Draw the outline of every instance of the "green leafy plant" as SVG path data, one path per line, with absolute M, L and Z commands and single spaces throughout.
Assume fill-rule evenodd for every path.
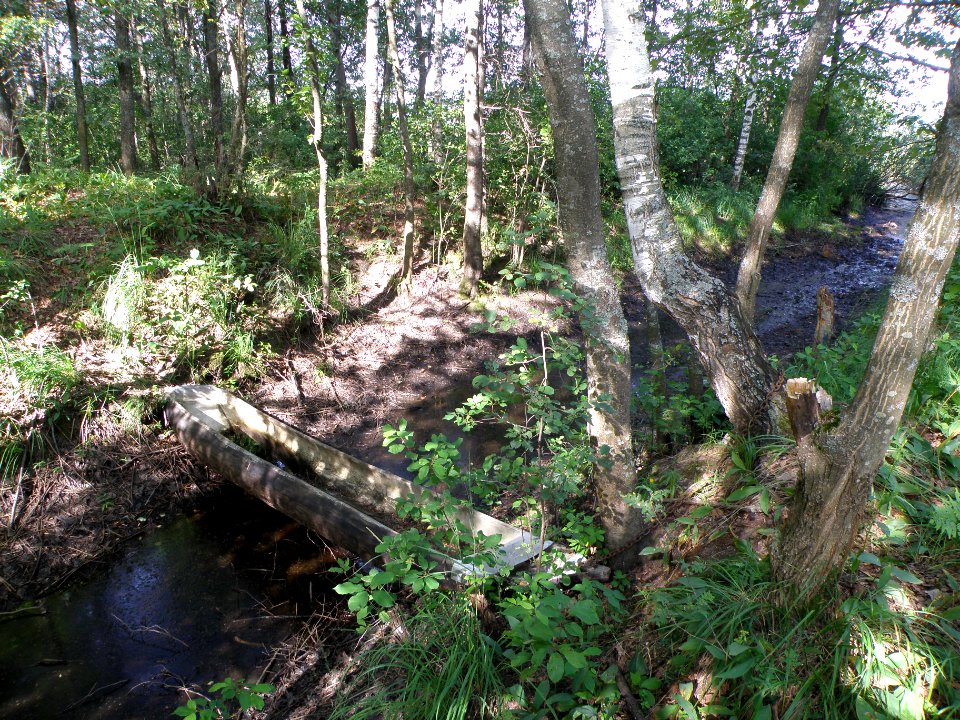
M 176 708 L 172 714 L 185 720 L 218 720 L 230 718 L 239 718 L 241 714 L 249 710 L 262 710 L 265 705 L 265 697 L 275 691 L 275 686 L 265 683 L 249 684 L 244 680 L 227 679 L 211 684 L 207 691 L 211 695 L 191 698 L 183 705 Z

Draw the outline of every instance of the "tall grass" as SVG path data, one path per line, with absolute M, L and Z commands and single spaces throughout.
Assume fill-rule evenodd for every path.
M 477 615 L 464 598 L 436 594 L 424 597 L 422 605 L 413 616 L 405 620 L 394 636 L 379 640 L 358 657 L 347 688 L 338 697 L 330 720 L 380 718 L 387 720 L 456 720 L 499 716 L 504 692 L 495 642 L 484 633 Z

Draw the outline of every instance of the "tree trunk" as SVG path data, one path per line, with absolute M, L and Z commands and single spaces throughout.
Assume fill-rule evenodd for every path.
M 222 75 L 219 56 L 219 12 L 217 0 L 207 0 L 204 7 L 203 24 L 204 56 L 208 73 L 210 97 L 210 129 L 214 155 L 215 173 L 211 190 L 214 197 L 219 195 L 220 185 L 225 178 L 226 157 L 223 142 L 224 124 L 223 120 Z
M 443 20 L 444 0 L 435 0 L 434 17 L 432 21 L 433 31 L 430 66 L 428 73 L 426 92 L 429 98 L 438 103 L 440 99 L 443 68 Z M 435 109 L 431 114 L 430 136 L 428 142 L 430 156 L 438 165 L 442 160 L 442 146 L 443 142 L 441 120 L 441 113 Z
M 364 73 L 365 99 L 362 164 L 365 171 L 372 166 L 375 157 L 378 126 L 379 104 L 378 59 L 379 53 L 378 36 L 379 14 L 379 0 L 367 0 L 367 6 Z
M 397 45 L 396 31 L 393 10 L 393 0 L 384 0 L 385 15 L 388 39 L 388 57 L 393 70 L 398 125 L 403 152 L 404 170 L 405 218 L 403 234 L 403 253 L 398 280 L 401 285 L 409 285 L 412 278 L 414 235 L 414 197 L 413 156 L 407 123 L 404 80 Z
M 390 96 L 393 85 L 393 65 L 387 57 L 385 64 L 380 91 L 380 99 L 379 106 L 382 110 L 382 117 L 379 123 L 380 133 L 389 133 L 392 126 L 392 105 L 390 101 Z
M 31 170 L 30 156 L 20 134 L 17 115 L 12 94 L 9 89 L 9 71 L 4 67 L 0 66 L 0 150 L 4 156 L 13 159 L 16 163 L 18 174 L 29 174 Z
M 826 130 L 833 91 L 840 71 L 840 52 L 842 47 L 844 26 L 842 20 L 837 22 L 831 50 L 831 62 L 823 88 L 822 95 L 822 100 L 815 127 L 816 132 L 822 133 Z
M 274 54 L 273 20 L 271 0 L 264 0 L 264 19 L 266 46 L 267 62 L 267 80 L 269 100 L 271 106 L 277 105 L 276 92 L 275 61 Z
M 354 168 L 357 164 L 357 153 L 360 148 L 353 99 L 349 89 L 343 58 L 344 50 L 342 44 L 342 14 L 339 1 L 335 8 L 335 17 L 330 18 L 330 35 L 331 49 L 335 62 L 335 90 L 337 111 L 344 125 L 347 141 L 347 160 L 350 167 Z
M 636 472 L 630 424 L 631 385 L 630 380 L 630 350 L 626 324 L 607 254 L 604 224 L 600 212 L 599 160 L 596 139 L 596 121 L 585 80 L 583 64 L 575 42 L 566 0 L 524 0 L 525 12 L 549 110 L 557 168 L 556 175 L 560 225 L 567 254 L 567 264 L 577 293 L 588 302 L 588 311 L 581 321 L 584 332 L 589 400 L 592 406 L 588 430 L 597 448 L 608 446 L 607 462 L 594 466 L 594 480 L 600 517 L 606 532 L 607 547 L 613 554 L 628 546 L 639 534 L 644 520 L 637 510 L 626 505 L 623 496 L 636 490 Z
M 752 323 L 755 311 L 756 296 L 761 279 L 761 264 L 776 212 L 786 185 L 800 139 L 806 108 L 839 10 L 840 0 L 821 0 L 816 13 L 813 26 L 805 44 L 788 95 L 777 141 L 766 180 L 749 230 L 745 251 L 739 268 L 736 286 L 736 296 L 745 319 Z
M 236 177 L 242 180 L 247 139 L 246 109 L 248 98 L 249 68 L 245 22 L 245 0 L 236 0 L 234 11 L 229 18 L 229 45 L 232 81 L 235 95 L 234 99 L 230 139 L 225 176 L 222 181 L 225 187 Z
M 135 130 L 135 110 L 134 85 L 131 56 L 129 19 L 121 12 L 117 11 L 114 16 L 115 36 L 117 56 L 119 99 L 119 123 L 120 129 L 121 169 L 126 175 L 131 175 L 136 171 L 137 161 Z
M 686 332 L 727 415 L 738 433 L 768 432 L 777 426 L 782 409 L 774 390 L 778 380 L 754 332 L 723 283 L 686 256 L 661 183 L 657 153 L 654 102 L 654 80 L 646 50 L 641 0 L 603 0 L 607 58 L 615 134 L 614 144 L 636 272 L 647 297 L 671 315 Z
M 176 50 L 172 41 L 164 0 L 157 0 L 162 37 L 168 63 L 170 67 L 170 76 L 173 86 L 181 127 L 184 135 L 185 151 L 185 163 L 188 175 L 195 180 L 195 174 L 199 169 L 199 164 L 191 117 L 188 110 L 187 97 L 182 78 L 181 69 Z
M 327 220 L 327 194 L 328 166 L 323 151 L 322 144 L 323 122 L 320 71 L 316 51 L 310 33 L 304 0 L 296 0 L 297 11 L 300 16 L 300 25 L 306 63 L 307 63 L 312 102 L 313 114 L 312 121 L 314 130 L 311 139 L 316 155 L 319 173 L 318 190 L 318 232 L 320 244 L 320 252 L 322 299 L 325 308 L 329 306 L 330 288 L 329 253 L 329 240 Z
M 81 65 L 81 54 L 78 36 L 78 21 L 75 0 L 66 0 L 66 15 L 71 53 L 71 61 L 76 110 L 76 121 L 81 170 L 88 173 L 90 169 L 89 146 L 89 136 L 86 118 L 86 108 Z
M 290 41 L 287 22 L 287 18 L 285 0 L 277 0 L 277 4 L 280 36 L 281 40 L 281 51 L 283 67 L 286 75 L 285 80 L 285 84 L 288 96 L 291 92 L 290 89 L 295 80 L 294 75 L 290 47 Z
M 466 27 L 464 50 L 464 112 L 466 135 L 466 198 L 463 237 L 463 275 L 460 292 L 472 298 L 476 295 L 483 268 L 481 239 L 484 187 L 482 129 L 480 111 L 480 46 L 482 35 L 482 0 L 469 0 L 465 5 Z
M 935 320 L 944 279 L 955 255 L 960 234 L 957 199 L 960 194 L 960 121 L 960 42 L 953 49 L 945 114 L 939 130 L 934 158 L 892 282 L 889 298 L 866 372 L 851 405 L 836 428 L 798 437 L 798 484 L 780 540 L 774 550 L 772 567 L 776 577 L 797 587 L 804 595 L 813 592 L 846 561 L 862 525 L 872 484 L 902 415 L 921 355 L 926 347 L 930 329 Z
M 132 27 L 132 38 L 136 51 L 142 91 L 139 98 L 144 118 L 152 169 L 159 172 L 161 166 L 160 153 L 154 126 L 153 115 L 152 85 L 147 66 L 144 60 L 142 41 L 135 23 Z
M 748 78 L 746 82 L 749 86 L 745 104 L 742 126 L 737 147 L 730 186 L 734 191 L 738 190 L 742 177 L 754 115 L 756 100 L 756 90 L 752 79 Z

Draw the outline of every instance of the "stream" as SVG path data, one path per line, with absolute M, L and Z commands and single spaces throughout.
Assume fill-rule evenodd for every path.
M 339 578 L 324 572 L 335 560 L 321 539 L 228 484 L 202 500 L 199 512 L 148 529 L 127 547 L 125 554 L 88 582 L 71 587 L 42 601 L 47 613 L 0 623 L 0 718 L 166 718 L 183 699 L 180 687 L 233 677 L 257 680 L 271 649 L 295 631 Z M 840 327 L 876 298 L 890 280 L 915 203 L 907 201 L 868 211 L 856 224 L 862 227 L 866 239 L 861 247 L 843 247 L 816 255 L 774 257 L 765 262 L 758 302 L 758 332 L 768 351 L 783 356 L 811 342 L 815 322 L 817 289 L 825 284 L 835 295 Z M 442 417 L 473 391 L 467 386 L 410 409 L 406 419 L 421 437 L 442 432 L 453 438 L 464 435 Z M 344 448 L 360 458 L 405 476 L 407 461 L 378 447 Z M 495 448 L 496 437 L 467 436 L 461 449 L 463 463 L 478 461 Z M 642 319 L 631 317 L 631 336 L 636 348 L 644 339 Z M 664 320 L 664 332 L 669 342 L 682 337 L 677 328 Z

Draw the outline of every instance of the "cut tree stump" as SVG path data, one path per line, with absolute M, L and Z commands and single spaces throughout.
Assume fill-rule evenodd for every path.
M 817 297 L 817 321 L 814 336 L 814 347 L 827 343 L 833 336 L 835 320 L 835 302 L 834 297 L 827 287 L 823 286 L 818 290 Z

